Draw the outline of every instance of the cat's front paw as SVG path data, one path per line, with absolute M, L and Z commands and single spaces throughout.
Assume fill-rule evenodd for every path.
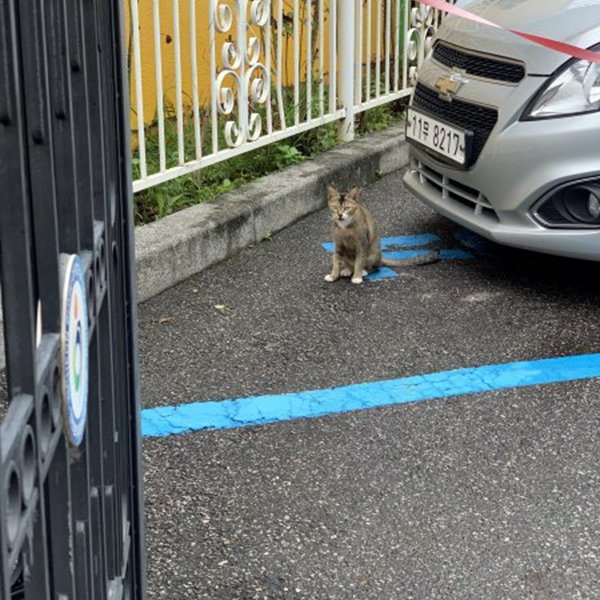
M 360 277 L 355 277 L 357 276 L 353 277 L 352 276 L 351 282 L 354 284 L 360 284 L 363 282 L 363 278 L 359 276 Z
M 329 274 L 328 274 L 323 278 L 328 282 L 334 282 L 336 279 L 333 275 Z

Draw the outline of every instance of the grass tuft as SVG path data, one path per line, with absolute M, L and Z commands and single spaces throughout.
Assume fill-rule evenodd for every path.
M 339 145 L 336 126 L 332 123 L 269 145 L 142 191 L 134 194 L 135 219 L 137 225 L 151 222 L 198 203 L 210 201 L 220 195 L 258 178 L 312 158 Z M 357 134 L 362 135 L 383 130 L 403 117 L 405 105 L 400 101 L 363 112 L 357 118 Z M 167 153 L 166 160 L 168 168 L 178 165 L 177 136 L 177 124 L 172 112 L 165 121 L 165 134 Z M 158 130 L 155 125 L 146 128 L 145 136 L 148 173 L 159 172 L 159 155 Z M 191 160 L 194 154 L 194 122 L 188 115 L 184 120 L 185 158 Z M 134 179 L 139 178 L 139 158 L 133 157 L 132 162 Z M 212 140 L 208 136 L 203 141 L 203 151 L 211 152 Z M 225 147 L 222 138 L 219 142 L 221 148 Z M 293 114 L 289 114 L 289 122 L 293 122 Z M 202 131 L 208 131 L 209 127 L 203 126 Z

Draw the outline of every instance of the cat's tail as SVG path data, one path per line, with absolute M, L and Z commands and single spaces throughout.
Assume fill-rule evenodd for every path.
M 388 259 L 382 256 L 381 264 L 385 266 L 392 267 L 419 266 L 434 263 L 441 259 L 438 251 L 434 250 L 425 254 L 410 258 L 394 260 L 395 259 Z

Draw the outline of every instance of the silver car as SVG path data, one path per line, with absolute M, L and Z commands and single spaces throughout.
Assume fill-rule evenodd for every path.
M 407 114 L 406 136 L 410 144 L 410 164 L 404 181 L 416 196 L 442 214 L 485 237 L 503 244 L 564 256 L 600 260 L 600 64 L 578 60 L 523 39 L 507 31 L 448 16 L 439 31 L 431 53 L 422 66 Z M 477 0 L 460 6 L 502 26 L 600 51 L 600 0 Z

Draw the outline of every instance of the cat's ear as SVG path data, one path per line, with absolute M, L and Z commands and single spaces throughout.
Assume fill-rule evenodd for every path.
M 361 188 L 357 187 L 353 187 L 347 194 L 347 198 L 357 201 L 361 191 Z
M 338 199 L 339 195 L 337 191 L 334 187 L 328 185 L 327 190 L 327 194 L 328 202 L 330 203 Z

